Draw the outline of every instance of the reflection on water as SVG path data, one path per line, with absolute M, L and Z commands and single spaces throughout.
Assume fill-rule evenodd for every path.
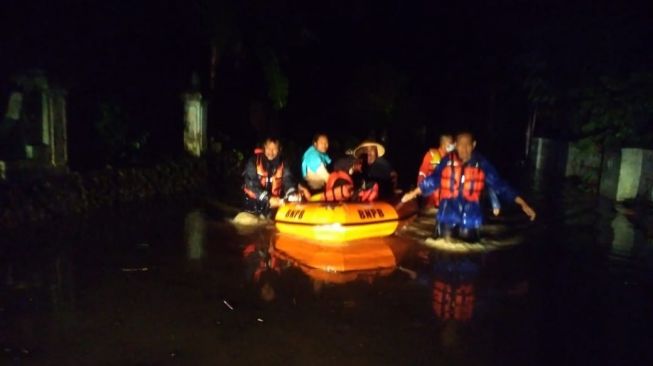
M 524 241 L 498 250 L 475 253 L 453 253 L 422 245 L 421 241 L 432 232 L 433 217 L 420 217 L 396 236 L 337 245 L 326 245 L 277 234 L 266 225 L 245 232 L 196 208 L 141 209 L 76 220 L 49 229 L 25 230 L 0 248 L 0 347 L 0 364 L 193 364 L 350 364 L 361 365 L 432 364 L 558 364 L 565 360 L 622 364 L 644 358 L 651 340 L 646 331 L 653 317 L 647 306 L 652 302 L 653 247 L 631 218 L 575 193 L 540 199 L 541 220 L 532 228 L 510 212 L 489 223 L 484 232 L 501 240 L 519 235 Z M 142 268 L 148 271 L 123 271 Z
M 615 254 L 630 255 L 636 242 L 640 242 L 644 239 L 640 230 L 635 230 L 634 226 L 624 214 L 616 214 L 610 225 L 613 233 L 612 249 Z M 636 238 L 636 234 L 641 237 Z
M 452 319 L 465 322 L 471 320 L 475 304 L 475 280 L 478 275 L 479 267 L 474 262 L 467 258 L 459 260 L 449 260 L 447 259 L 434 263 L 433 274 L 431 281 L 432 285 L 433 310 L 437 317 L 444 321 Z
M 395 256 L 390 246 L 394 238 L 380 238 L 359 240 L 342 245 L 324 244 L 282 234 L 274 235 L 271 245 L 272 250 L 275 257 L 292 263 L 299 268 L 310 277 L 329 282 L 343 283 L 351 281 L 364 275 L 368 277 L 376 275 L 386 274 L 395 268 L 396 263 Z
M 192 210 L 185 216 L 184 228 L 185 240 L 187 248 L 187 259 L 192 262 L 201 260 L 204 255 L 204 247 L 206 236 L 206 224 L 204 214 L 199 210 Z
M 17 362 L 41 348 L 39 340 L 49 336 L 48 331 L 64 331 L 74 323 L 75 317 L 75 305 L 73 268 L 69 257 L 63 252 L 53 257 L 27 260 L 17 259 L 0 264 L 0 272 L 3 276 L 0 286 L 0 345 L 4 355 L 0 354 L 0 364 L 4 358 Z

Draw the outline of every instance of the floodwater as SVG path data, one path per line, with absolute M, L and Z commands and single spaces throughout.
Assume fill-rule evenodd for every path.
M 324 248 L 274 234 L 269 230 L 237 230 L 219 211 L 204 203 L 152 203 L 27 227 L 3 235 L 0 250 L 0 364 L 19 365 L 493 365 L 653 364 L 653 242 L 631 217 L 615 210 L 612 203 L 565 188 L 556 193 L 531 195 L 540 216 L 532 226 L 517 212 L 507 212 L 489 223 L 485 234 L 507 244 L 490 251 L 449 251 L 423 245 L 432 218 L 419 216 L 397 236 L 363 242 L 356 248 Z

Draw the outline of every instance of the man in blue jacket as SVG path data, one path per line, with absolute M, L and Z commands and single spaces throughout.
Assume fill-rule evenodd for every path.
M 450 154 L 443 159 L 434 172 L 423 180 L 416 189 L 404 195 L 403 202 L 413 199 L 418 195 L 429 195 L 436 189 L 441 189 L 440 206 L 437 216 L 437 222 L 436 235 L 447 238 L 456 236 L 464 240 L 474 242 L 479 239 L 479 231 L 483 221 L 480 199 L 483 191 L 486 186 L 505 202 L 515 202 L 531 220 L 535 219 L 536 213 L 509 185 L 500 178 L 495 168 L 481 155 L 474 151 L 476 144 L 473 134 L 464 131 L 456 136 L 456 152 Z M 494 207 L 494 214 L 498 216 L 498 208 Z

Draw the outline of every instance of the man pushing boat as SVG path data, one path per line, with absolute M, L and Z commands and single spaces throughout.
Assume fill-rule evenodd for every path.
M 436 236 L 447 238 L 456 237 L 465 241 L 474 242 L 478 241 L 480 228 L 483 221 L 480 200 L 483 191 L 486 186 L 493 191 L 503 200 L 507 202 L 515 202 L 531 220 L 535 219 L 537 213 L 509 185 L 500 178 L 495 168 L 481 155 L 475 151 L 476 143 L 473 133 L 467 132 L 456 135 L 456 151 L 444 157 L 433 173 L 427 177 L 412 191 L 405 194 L 402 198 L 402 202 L 410 201 L 420 195 L 429 196 L 435 189 L 440 189 L 440 207 L 437 215 Z M 495 209 L 493 214 L 498 215 L 499 211 Z
M 279 140 L 274 138 L 267 138 L 263 144 L 263 148 L 256 149 L 253 157 L 248 160 L 243 173 L 244 183 L 243 188 L 245 195 L 245 207 L 246 211 L 257 215 L 269 216 L 271 209 L 278 208 L 285 200 L 300 200 L 299 193 L 307 193 L 305 188 L 300 185 L 297 185 L 287 164 L 286 165 L 280 156 L 281 146 Z

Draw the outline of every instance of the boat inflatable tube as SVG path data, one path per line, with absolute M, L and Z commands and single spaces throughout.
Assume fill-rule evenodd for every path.
M 286 204 L 278 209 L 275 218 L 275 226 L 279 232 L 289 234 L 323 242 L 337 242 L 376 237 L 391 236 L 397 229 L 401 220 L 407 217 L 402 217 L 391 204 L 384 202 L 360 203 L 328 203 L 308 202 L 306 203 L 294 203 Z

